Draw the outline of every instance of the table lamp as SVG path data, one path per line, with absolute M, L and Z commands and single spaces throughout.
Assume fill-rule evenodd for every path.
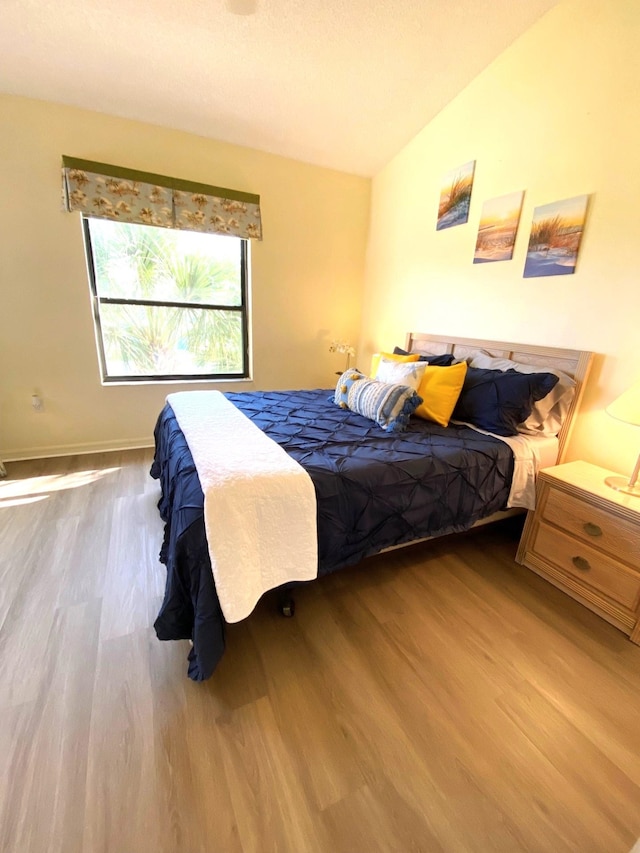
M 640 426 L 640 383 L 626 391 L 606 407 L 606 412 L 616 419 L 635 426 Z M 640 496 L 640 485 L 638 481 L 640 473 L 640 454 L 629 480 L 624 477 L 616 476 L 606 478 L 605 483 L 618 491 L 628 494 Z

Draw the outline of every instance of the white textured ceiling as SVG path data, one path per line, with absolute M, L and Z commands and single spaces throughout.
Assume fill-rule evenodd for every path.
M 256 0 L 0 0 L 0 91 L 62 103 L 178 129 L 361 175 L 373 175 L 501 52 L 559 0 Z

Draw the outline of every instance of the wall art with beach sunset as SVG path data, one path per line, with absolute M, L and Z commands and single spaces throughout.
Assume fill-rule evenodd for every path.
M 574 274 L 587 212 L 588 194 L 550 203 L 534 208 L 530 237 L 523 274 L 524 278 Z
M 441 230 L 466 223 L 468 220 L 475 165 L 475 161 L 471 161 L 447 173 L 443 178 L 438 209 L 436 230 Z
M 524 194 L 522 190 L 484 201 L 480 220 L 473 262 L 475 264 L 503 261 L 512 259 Z

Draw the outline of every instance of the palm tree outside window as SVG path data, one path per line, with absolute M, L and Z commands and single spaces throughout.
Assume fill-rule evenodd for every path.
M 241 379 L 249 376 L 248 335 L 248 240 L 238 237 L 126 223 L 84 216 L 83 223 L 97 342 L 103 382 L 155 381 L 205 379 Z

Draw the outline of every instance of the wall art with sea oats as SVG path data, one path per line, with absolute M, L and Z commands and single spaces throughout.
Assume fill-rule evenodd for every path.
M 536 277 L 574 274 L 587 212 L 588 194 L 575 197 L 551 203 L 534 208 L 531 230 L 523 277 Z
M 441 189 L 436 230 L 440 230 L 466 223 L 468 219 L 475 165 L 474 160 L 447 173 L 443 178 Z
M 518 191 L 483 202 L 473 262 L 475 264 L 508 260 L 512 259 L 524 194 L 524 191 Z

